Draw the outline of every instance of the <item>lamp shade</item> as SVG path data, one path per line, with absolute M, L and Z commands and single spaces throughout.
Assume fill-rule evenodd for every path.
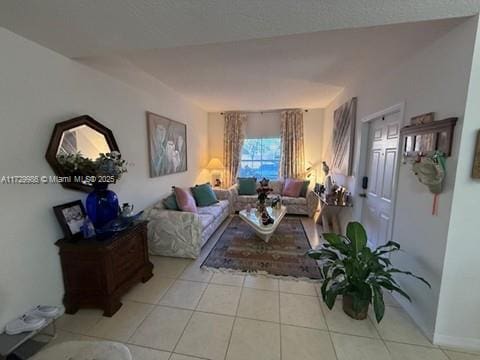
M 212 158 L 209 162 L 206 168 L 206 169 L 211 170 L 219 170 L 224 168 L 224 167 L 221 161 L 217 158 Z

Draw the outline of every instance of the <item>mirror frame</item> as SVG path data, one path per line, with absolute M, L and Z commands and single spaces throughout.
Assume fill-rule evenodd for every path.
M 108 145 L 111 151 L 119 151 L 119 149 L 112 131 L 88 115 L 83 115 L 56 124 L 52 133 L 45 157 L 55 174 L 60 177 L 69 176 L 64 171 L 57 159 L 58 148 L 62 138 L 63 132 L 82 125 L 86 125 L 104 135 Z M 93 190 L 92 186 L 71 182 L 61 182 L 61 185 L 65 188 L 89 192 Z

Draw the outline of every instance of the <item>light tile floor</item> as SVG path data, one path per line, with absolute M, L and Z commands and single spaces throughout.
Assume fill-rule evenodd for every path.
M 236 275 L 210 272 L 200 269 L 200 265 L 211 249 L 226 225 L 224 225 L 203 249 L 201 258 L 194 260 L 160 257 L 151 257 L 154 264 L 154 277 L 145 284 L 139 284 L 124 297 L 122 308 L 111 318 L 102 317 L 100 310 L 81 310 L 75 315 L 64 315 L 58 322 L 58 336 L 52 343 L 76 339 L 105 339 L 123 342 L 129 347 L 135 360 L 331 360 L 480 360 L 480 354 L 440 348 L 431 344 L 392 297 L 387 297 L 385 318 L 379 326 L 371 318 L 360 322 L 351 319 L 344 314 L 339 303 L 331 312 L 318 298 L 319 286 L 308 282 L 279 280 L 260 276 Z M 307 235 L 314 246 L 318 244 L 320 229 L 309 219 L 302 219 Z

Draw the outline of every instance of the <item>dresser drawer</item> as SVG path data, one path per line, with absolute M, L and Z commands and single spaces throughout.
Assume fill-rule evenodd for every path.
M 115 279 L 115 283 L 119 285 L 126 280 L 135 272 L 144 265 L 145 261 L 144 259 L 145 253 L 143 237 L 139 233 L 133 234 L 127 238 L 123 239 L 122 243 L 117 246 L 112 253 L 112 258 L 113 272 Z

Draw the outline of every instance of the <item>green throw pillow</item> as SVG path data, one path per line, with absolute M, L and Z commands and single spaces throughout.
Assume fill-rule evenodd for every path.
M 300 192 L 300 197 L 306 197 L 308 191 L 309 183 L 310 185 L 310 180 L 307 180 L 303 182 L 302 188 Z
M 166 209 L 179 211 L 180 210 L 177 203 L 175 194 L 173 193 L 164 199 L 163 200 L 163 204 Z
M 208 183 L 205 184 L 197 185 L 196 186 L 191 188 L 191 191 L 196 202 L 197 206 L 202 207 L 209 206 L 213 204 L 218 203 L 218 200 L 213 190 L 211 185 Z
M 238 194 L 241 195 L 255 195 L 256 193 L 256 178 L 252 177 L 253 178 L 238 178 Z

